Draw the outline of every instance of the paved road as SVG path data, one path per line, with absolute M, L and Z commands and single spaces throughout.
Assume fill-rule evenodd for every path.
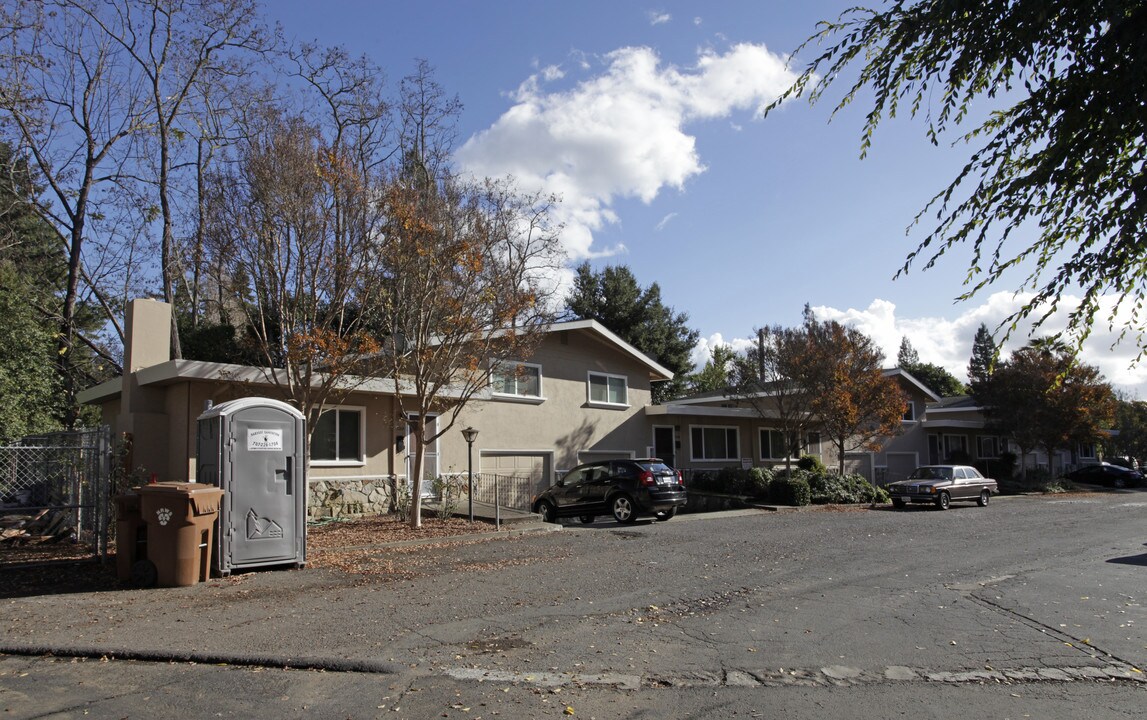
M 1005 498 L 979 508 L 742 513 L 679 517 L 668 523 L 570 525 L 559 533 L 376 553 L 370 562 L 413 571 L 400 581 L 314 570 L 254 573 L 191 588 L 27 597 L 3 601 L 0 646 L 18 654 L 0 657 L 0 703 L 4 717 L 156 717 L 273 715 L 336 717 L 699 717 L 944 717 L 1139 718 L 1147 701 L 1147 623 L 1147 492 L 1124 492 L 1062 498 Z M 90 657 L 45 659 L 28 653 L 52 648 Z

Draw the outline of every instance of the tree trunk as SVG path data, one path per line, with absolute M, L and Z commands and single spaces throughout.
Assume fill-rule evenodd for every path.
M 421 527 L 422 466 L 424 459 L 424 444 L 423 440 L 425 428 L 425 417 L 421 413 L 415 419 L 412 425 L 414 448 L 414 461 L 411 468 L 410 484 L 411 488 L 411 498 L 409 516 L 409 523 L 412 528 L 416 529 Z

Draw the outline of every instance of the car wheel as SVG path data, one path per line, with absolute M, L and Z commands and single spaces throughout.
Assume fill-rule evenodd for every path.
M 1113 487 L 1117 489 L 1122 489 L 1126 487 L 1126 483 L 1123 477 L 1119 477 L 1114 478 L 1112 483 Z
M 906 504 L 903 500 L 897 499 L 893 499 L 892 504 L 895 509 L 903 509 Z
M 591 515 L 582 515 L 579 519 L 582 524 L 592 524 L 596 518 Z
M 980 507 L 984 507 L 988 505 L 990 500 L 990 493 L 987 489 L 983 489 L 980 494 L 977 502 Z
M 937 507 L 941 510 L 945 510 L 949 509 L 951 501 L 950 494 L 946 491 L 942 491 L 939 495 L 936 502 Z
M 535 510 L 535 512 L 541 515 L 542 521 L 548 523 L 558 523 L 556 509 L 553 504 L 543 501 L 538 504 Z
M 633 523 L 636 519 L 636 509 L 631 498 L 625 494 L 619 494 L 612 499 L 611 506 L 613 516 L 618 523 Z
M 655 519 L 658 521 L 667 521 L 673 518 L 677 513 L 678 508 L 674 507 L 668 510 L 659 512 L 655 514 Z

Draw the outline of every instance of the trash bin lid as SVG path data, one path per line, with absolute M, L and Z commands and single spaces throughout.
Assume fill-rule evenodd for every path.
M 185 494 L 208 493 L 221 492 L 217 486 L 209 484 L 193 482 L 169 481 L 146 484 L 138 488 L 138 492 L 143 493 L 172 493 Z

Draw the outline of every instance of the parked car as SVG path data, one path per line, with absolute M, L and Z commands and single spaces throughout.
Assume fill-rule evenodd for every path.
M 999 493 L 997 481 L 985 477 L 974 467 L 962 465 L 929 465 L 916 468 L 906 480 L 889 483 L 887 488 L 895 508 L 903 508 L 909 503 L 930 503 L 942 510 L 948 509 L 953 501 L 974 500 L 982 507 L 988 505 L 991 496 Z
M 585 524 L 592 523 L 596 516 L 610 514 L 620 523 L 633 523 L 639 515 L 652 515 L 658 520 L 670 520 L 687 501 L 687 492 L 680 473 L 657 458 L 641 459 L 621 459 L 592 462 L 575 467 L 554 485 L 534 498 L 530 507 L 547 522 L 555 522 L 562 517 L 577 517 Z
M 1104 462 L 1102 463 L 1086 465 L 1065 474 L 1066 477 L 1074 482 L 1099 485 L 1117 488 L 1141 486 L 1144 482 L 1144 476 L 1139 471 Z

